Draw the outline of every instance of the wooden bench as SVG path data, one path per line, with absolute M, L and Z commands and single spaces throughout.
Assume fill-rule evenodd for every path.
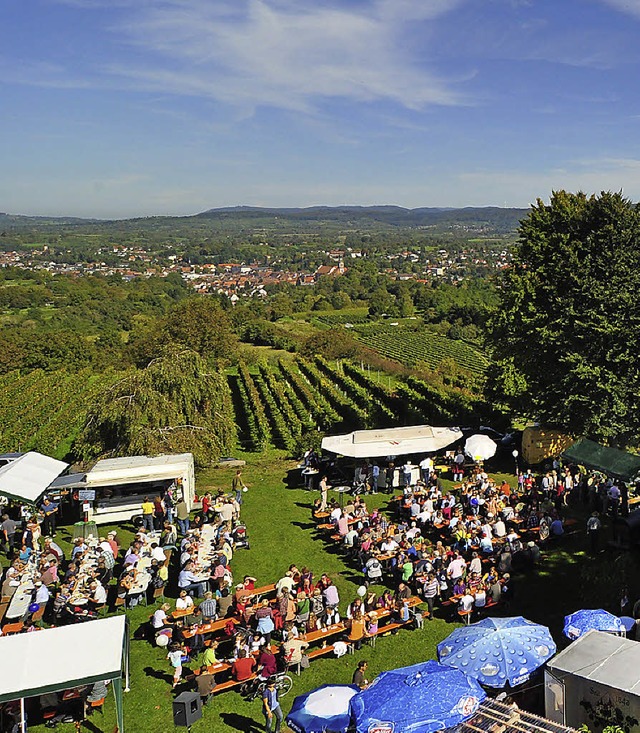
M 244 680 L 239 681 L 234 679 L 231 679 L 216 685 L 214 689 L 212 694 L 216 694 L 236 687 L 241 686 L 246 683 L 256 679 L 258 673 L 253 673 L 250 677 Z
M 334 649 L 334 645 L 332 644 L 324 647 L 319 647 L 315 649 L 311 650 L 307 650 L 305 653 L 310 660 L 319 657 L 332 653 Z

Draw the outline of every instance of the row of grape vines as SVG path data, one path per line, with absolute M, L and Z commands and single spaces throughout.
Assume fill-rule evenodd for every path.
M 361 327 L 354 331 L 358 339 L 384 356 L 411 366 L 423 363 L 434 369 L 445 359 L 451 359 L 461 367 L 475 373 L 484 374 L 489 362 L 484 355 L 465 342 L 450 339 L 440 334 L 424 331 L 418 331 L 402 328 L 393 328 L 380 323 L 365 327 Z
M 110 372 L 98 375 L 88 369 L 77 372 L 47 372 L 35 370 L 23 375 L 16 372 L 11 372 L 0 377 L 0 452 L 35 450 L 62 459 L 69 450 L 73 439 L 83 426 L 87 411 L 98 391 L 119 379 L 119 373 Z

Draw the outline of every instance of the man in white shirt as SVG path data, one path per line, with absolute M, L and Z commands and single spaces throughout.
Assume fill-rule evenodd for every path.
M 160 563 L 164 564 L 166 557 L 162 548 L 155 542 L 151 546 L 151 559 L 156 559 Z
M 412 472 L 413 466 L 409 460 L 403 465 L 403 474 L 404 482 L 405 486 L 410 486 L 412 483 Z
M 337 506 L 331 511 L 330 516 L 330 522 L 336 524 L 342 515 L 342 511 L 339 506 Z
M 459 609 L 466 612 L 471 611 L 474 605 L 474 596 L 466 592 L 460 600 Z
M 285 590 L 290 593 L 293 588 L 295 584 L 292 575 L 292 571 L 286 571 L 285 575 L 276 583 L 276 593 L 279 597 Z
M 382 543 L 380 547 L 381 551 L 386 554 L 386 553 L 390 553 L 394 552 L 400 545 L 391 537 L 387 537 Z
M 36 589 L 36 593 L 34 601 L 41 606 L 46 606 L 50 598 L 50 593 L 47 587 L 40 581 L 36 581 L 35 584 Z
M 480 558 L 477 552 L 473 552 L 471 560 L 469 566 L 469 573 L 475 573 L 481 576 L 482 574 L 482 563 Z
M 447 573 L 450 578 L 454 582 L 462 577 L 464 573 L 466 566 L 466 562 L 459 553 L 456 553 L 455 557 L 449 564 L 448 568 Z
M 97 581 L 93 581 L 90 586 L 92 593 L 90 600 L 89 598 L 90 603 L 94 606 L 94 608 L 100 607 L 105 605 L 107 601 L 107 592 L 103 585 Z
M 422 480 L 426 483 L 428 483 L 433 466 L 433 460 L 428 456 L 424 457 L 419 465 L 420 467 Z
M 506 526 L 503 520 L 499 517 L 493 526 L 493 533 L 495 537 L 501 538 L 506 536 Z

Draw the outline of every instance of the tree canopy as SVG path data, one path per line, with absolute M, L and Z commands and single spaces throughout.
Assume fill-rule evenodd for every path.
M 494 391 L 506 404 L 524 414 L 572 432 L 621 446 L 637 443 L 640 438 L 640 372 L 637 346 L 640 336 L 640 214 L 638 207 L 618 193 L 603 192 L 600 196 L 555 191 L 548 206 L 539 199 L 521 223 L 512 267 L 505 273 L 501 286 L 501 302 L 490 326 L 498 364 L 494 378 Z
M 213 369 L 194 351 L 184 350 L 167 354 L 151 362 L 146 368 L 130 371 L 124 378 L 108 388 L 99 396 L 88 414 L 84 429 L 76 441 L 73 451 L 84 460 L 105 455 L 126 455 L 192 452 L 198 465 L 207 465 L 232 449 L 236 439 L 234 417 L 229 389 L 224 375 Z

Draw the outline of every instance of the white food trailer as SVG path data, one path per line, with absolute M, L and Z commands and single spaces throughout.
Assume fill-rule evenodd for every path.
M 545 671 L 545 716 L 554 721 L 577 728 L 585 724 L 592 733 L 600 733 L 605 726 L 616 724 L 629 733 L 640 733 L 640 643 L 608 633 L 592 630 L 577 640 L 547 663 Z
M 86 474 L 74 474 L 59 478 L 50 488 L 64 488 L 71 491 L 81 514 L 86 514 L 88 519 L 98 524 L 116 523 L 128 520 L 141 513 L 141 505 L 145 497 L 152 499 L 158 495 L 162 496 L 169 487 L 173 488 L 174 503 L 183 495 L 189 511 L 193 506 L 195 499 L 195 482 L 194 461 L 192 453 L 170 455 L 121 457 L 101 460 Z

